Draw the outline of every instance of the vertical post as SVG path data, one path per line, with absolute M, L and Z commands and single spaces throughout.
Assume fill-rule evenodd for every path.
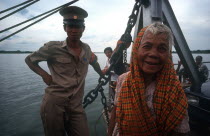
M 163 18 L 164 19 L 164 23 L 170 27 L 174 35 L 175 39 L 175 48 L 186 70 L 189 71 L 190 78 L 192 81 L 191 91 L 198 92 L 200 92 L 201 86 L 201 82 L 199 76 L 198 69 L 197 71 L 196 65 L 189 48 L 183 34 L 181 30 L 171 7 L 168 1 L 169 0 L 147 0 L 151 3 L 147 7 L 143 6 L 141 8 L 139 11 L 140 12 L 138 17 L 137 20 L 135 28 L 134 37 L 135 39 L 141 28 L 142 28 L 149 25 L 150 24 L 158 21 L 163 22 Z
M 152 20 L 155 21 L 161 21 L 162 23 L 162 0 L 152 0 L 151 3 L 151 12 Z
M 192 82 L 191 91 L 200 93 L 201 91 L 201 85 L 202 85 L 199 77 L 199 73 L 192 55 L 188 45 L 185 38 L 183 34 L 176 18 L 168 0 L 163 0 L 162 7 L 163 13 L 167 24 L 171 29 L 174 35 L 175 39 L 175 48 L 182 62 L 185 69 L 188 73 Z
M 137 35 L 141 28 L 145 27 L 153 23 L 158 21 L 162 22 L 162 0 L 145 0 L 145 6 L 144 3 L 142 5 L 144 6 L 141 6 L 139 12 L 135 28 L 134 37 L 135 39 Z

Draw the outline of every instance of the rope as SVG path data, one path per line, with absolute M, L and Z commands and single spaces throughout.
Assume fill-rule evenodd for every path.
M 29 6 L 39 1 L 40 0 L 35 0 L 37 1 L 34 1 L 16 10 L 0 18 L 0 20 L 1 20 L 12 15 L 13 14 Z
M 102 97 L 101 101 L 104 107 L 104 111 L 107 122 L 107 125 L 109 125 L 109 118 L 108 114 L 106 98 L 103 92 L 105 90 L 101 87 L 107 84 L 110 79 L 111 76 L 110 71 L 118 64 L 121 59 L 123 52 L 124 49 L 126 49 L 126 45 L 125 44 L 121 44 L 119 48 L 117 50 L 112 56 L 110 60 L 111 63 L 110 66 L 105 74 L 105 76 L 109 75 L 107 76 L 109 77 L 101 77 L 99 78 L 97 87 L 89 92 L 88 93 L 84 98 L 83 104 L 83 108 L 85 108 L 90 104 L 97 98 L 98 94 L 98 92 L 100 92 Z M 131 42 L 132 40 L 131 34 L 130 34 L 133 27 L 135 25 L 138 14 L 139 9 L 142 3 L 141 4 L 141 0 L 136 0 L 136 2 L 133 8 L 133 10 L 128 22 L 127 27 L 124 34 L 121 36 L 121 40 L 125 42 L 126 43 Z M 124 54 L 127 55 L 126 51 Z
M 97 124 L 101 118 L 105 111 L 103 111 L 100 115 L 96 121 L 94 126 L 95 134 L 97 136 L 98 136 L 96 129 L 96 126 Z
M 0 15 L 1 14 L 8 11 L 20 6 L 21 6 L 29 2 L 33 1 L 34 0 L 30 0 L 26 1 L 22 3 L 7 9 L 2 11 L 0 11 Z
M 26 26 L 21 29 L 20 29 L 17 31 L 1 39 L 0 38 L 0 42 L 1 42 L 6 39 L 22 31 L 35 24 L 38 22 L 39 22 L 44 19 L 54 14 L 60 10 L 61 9 L 65 7 L 66 6 L 68 6 L 78 1 L 79 0 L 75 0 L 71 2 L 70 2 L 66 4 L 65 4 L 59 8 L 55 8 L 58 9 L 53 12 L 49 14 L 34 22 Z
M 42 16 L 53 11 L 62 7 L 69 6 L 67 4 L 69 3 L 65 4 L 53 9 L 41 14 L 32 18 L 22 22 L 13 26 L 12 26 L 0 31 L 0 33 L 4 32 L 16 27 L 28 22 Z

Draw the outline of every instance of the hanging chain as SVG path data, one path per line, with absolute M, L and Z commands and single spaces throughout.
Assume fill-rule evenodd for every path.
M 128 24 L 127 22 L 127 27 L 122 37 L 121 36 L 121 40 L 125 42 L 125 43 L 129 43 L 132 42 L 132 38 L 130 32 L 131 34 L 132 29 L 134 26 L 136 22 L 139 11 L 140 5 L 141 7 L 141 2 L 140 0 L 136 0 L 136 2 L 133 8 L 133 10 L 130 16 L 129 17 Z M 123 51 L 123 62 L 124 64 L 127 63 L 127 51 L 125 48 Z
M 149 4 L 149 0 L 136 0 L 136 2 L 133 8 L 133 10 L 130 16 L 129 17 L 128 24 L 127 22 L 127 27 L 122 37 L 121 36 L 121 40 L 127 43 L 128 43 L 132 42 L 132 38 L 130 32 L 131 34 L 132 29 L 135 25 L 138 15 L 141 4 L 145 5 L 143 6 L 148 6 Z M 125 48 L 123 51 L 123 63 L 126 64 L 127 62 L 127 51 Z
M 123 53 L 123 63 L 126 64 L 127 62 L 127 50 L 124 50 Z
M 103 87 L 102 86 L 106 85 L 109 81 L 111 77 L 110 71 L 112 71 L 114 67 L 117 63 L 118 62 L 120 57 L 122 57 L 122 51 L 125 50 L 124 53 L 124 61 L 126 64 L 127 60 L 127 56 L 126 47 L 125 45 L 121 45 L 118 50 L 113 54 L 110 60 L 111 63 L 110 66 L 105 74 L 105 76 L 104 77 L 100 77 L 98 81 L 98 84 L 96 88 L 92 90 L 84 97 L 83 106 L 85 108 L 90 104 L 97 98 L 98 94 L 98 92 L 100 92 L 102 97 L 101 100 L 102 103 L 104 107 L 105 115 L 108 123 L 109 125 L 109 120 L 107 106 L 107 101 L 103 91 L 104 91 Z M 136 22 L 137 17 L 139 12 L 139 9 L 141 5 L 141 3 L 144 4 L 145 2 L 145 0 L 136 0 L 136 2 L 133 9 L 132 13 L 129 18 L 129 20 L 127 24 L 127 27 L 124 34 L 122 35 L 120 40 L 121 40 L 126 43 L 130 43 L 132 40 L 131 34 L 130 34 L 132 29 Z
M 111 76 L 111 74 L 109 74 L 108 77 L 100 77 L 98 81 L 98 84 L 95 89 L 94 89 L 89 92 L 88 93 L 84 98 L 83 104 L 83 108 L 84 108 L 88 107 L 86 106 L 92 103 L 97 97 L 98 96 L 98 92 L 103 92 L 103 90 L 104 90 L 102 86 L 106 85 L 109 81 Z M 105 95 L 102 95 L 102 98 L 105 102 L 106 100 L 106 99 Z M 107 105 L 104 105 L 103 101 L 102 103 L 105 107 Z
M 102 97 L 101 100 L 102 103 L 104 107 L 103 106 L 104 110 L 105 118 L 107 122 L 108 127 L 109 125 L 109 121 L 108 110 L 107 106 L 108 108 L 107 104 L 107 100 L 104 93 L 102 89 L 98 91 L 100 92 Z
M 136 2 L 133 8 L 133 10 L 130 16 L 129 17 L 128 24 L 127 22 L 127 27 L 124 33 L 125 34 L 130 34 L 132 30 L 132 29 L 135 25 L 139 11 L 140 7 L 142 2 L 140 0 L 136 0 Z

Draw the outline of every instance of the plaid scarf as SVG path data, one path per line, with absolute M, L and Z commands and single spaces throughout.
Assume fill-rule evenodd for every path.
M 179 125 L 186 114 L 187 106 L 187 100 L 184 91 L 181 86 L 181 85 L 176 76 L 176 72 L 175 71 L 172 63 L 169 58 L 167 64 L 164 65 L 162 70 L 156 75 L 156 83 L 157 81 L 156 87 L 153 98 L 153 105 L 156 118 L 153 116 L 146 102 L 145 93 L 145 84 L 144 80 L 143 75 L 139 70 L 137 59 L 137 55 L 138 49 L 141 43 L 142 35 L 143 37 L 144 31 L 148 28 L 143 28 L 139 33 L 134 44 L 132 48 L 131 65 L 131 69 L 122 85 L 122 88 L 119 97 L 116 110 L 116 120 L 118 124 L 119 132 L 120 136 L 163 136 L 167 135 L 176 128 L 177 125 Z

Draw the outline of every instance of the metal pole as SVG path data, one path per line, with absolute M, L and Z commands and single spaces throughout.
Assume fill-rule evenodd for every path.
M 182 62 L 184 67 L 190 76 L 190 78 L 192 81 L 191 91 L 198 92 L 200 93 L 201 89 L 201 83 L 198 72 L 199 73 L 192 55 L 190 51 L 189 47 L 182 32 L 177 20 L 175 16 L 168 0 L 164 0 L 163 3 L 163 9 L 162 9 L 164 14 L 165 20 L 168 25 L 171 29 L 174 35 L 175 39 L 175 48 Z
M 184 66 L 189 73 L 191 79 L 193 83 L 192 84 L 191 90 L 193 91 L 200 92 L 201 84 L 201 83 L 196 65 L 189 48 L 183 34 L 181 30 L 171 7 L 168 1 L 169 0 L 150 0 L 150 5 L 147 7 L 142 6 L 138 18 L 136 28 L 134 34 L 135 34 L 134 37 L 136 37 L 136 36 L 140 30 L 142 28 L 156 21 L 160 21 L 162 22 L 164 18 L 164 23 L 170 27 L 174 35 L 175 39 L 175 48 Z

